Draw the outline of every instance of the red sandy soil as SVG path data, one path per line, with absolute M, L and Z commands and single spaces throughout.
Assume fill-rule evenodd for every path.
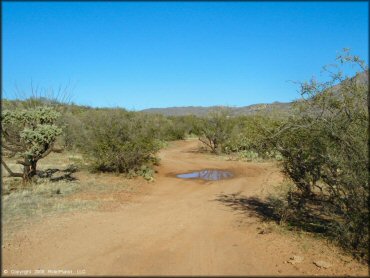
M 59 270 L 70 271 L 73 275 L 220 275 L 368 275 L 367 266 L 358 263 L 321 239 L 316 239 L 306 235 L 300 236 L 296 233 L 276 228 L 260 233 L 273 224 L 266 224 L 251 211 L 236 210 L 217 200 L 222 195 L 240 194 L 238 196 L 263 198 L 267 192 L 282 181 L 283 177 L 274 163 L 254 163 L 222 160 L 218 157 L 196 152 L 199 143 L 195 140 L 186 140 L 173 143 L 160 153 L 161 160 L 155 182 L 146 184 L 147 189 L 132 200 L 128 199 L 123 204 L 112 209 L 83 213 L 71 213 L 53 218 L 47 218 L 43 222 L 18 232 L 14 237 L 15 244 L 7 245 L 3 248 L 3 269 L 11 275 L 11 270 L 37 270 Z M 235 173 L 235 178 L 217 181 L 183 180 L 175 177 L 175 174 L 207 168 L 226 169 Z M 313 262 L 318 260 L 329 262 L 332 266 L 326 269 L 317 267 Z M 294 255 L 303 257 L 303 261 L 294 265 L 286 262 Z

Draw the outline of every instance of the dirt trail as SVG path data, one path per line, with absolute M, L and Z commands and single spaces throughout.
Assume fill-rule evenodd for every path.
M 196 153 L 198 142 L 194 140 L 175 142 L 160 153 L 161 162 L 155 182 L 148 184 L 149 191 L 114 211 L 110 211 L 70 214 L 62 217 L 45 220 L 42 225 L 37 225 L 16 235 L 18 244 L 3 248 L 3 270 L 28 270 L 71 270 L 75 276 L 78 270 L 85 270 L 86 275 L 278 275 L 346 275 L 367 274 L 367 268 L 354 262 L 344 262 L 335 250 L 314 239 L 292 237 L 292 233 L 282 233 L 273 229 L 270 233 L 261 234 L 259 228 L 266 226 L 261 220 L 247 213 L 232 209 L 216 199 L 222 194 L 227 195 L 240 192 L 243 196 L 260 196 L 269 189 L 270 184 L 276 184 L 282 179 L 275 166 L 268 163 L 246 163 L 222 160 L 205 154 Z M 173 174 L 206 168 L 230 169 L 237 175 L 233 179 L 208 182 L 196 180 L 183 180 L 176 178 Z M 304 262 L 294 265 L 284 262 L 294 255 L 304 256 Z M 313 264 L 313 260 L 323 260 L 333 265 L 327 269 L 319 268 Z

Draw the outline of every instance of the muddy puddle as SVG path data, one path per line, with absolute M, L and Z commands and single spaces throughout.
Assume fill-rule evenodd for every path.
M 176 177 L 183 179 L 198 179 L 209 180 L 213 181 L 227 179 L 231 178 L 235 175 L 229 171 L 221 170 L 209 169 L 205 169 L 203 170 L 190 172 L 176 175 Z

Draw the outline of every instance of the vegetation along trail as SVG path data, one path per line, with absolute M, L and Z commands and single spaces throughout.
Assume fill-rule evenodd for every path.
M 161 163 L 158 167 L 155 182 L 147 184 L 147 191 L 138 197 L 111 211 L 69 213 L 62 216 L 47 219 L 43 222 L 18 232 L 15 236 L 17 244 L 3 247 L 3 269 L 58 269 L 75 271 L 84 270 L 86 275 L 271 275 L 334 275 L 367 275 L 367 268 L 342 254 L 335 248 L 320 239 L 282 229 L 272 223 L 263 221 L 259 215 L 268 210 L 261 200 L 283 179 L 275 163 L 269 162 L 258 163 L 234 161 L 228 161 L 217 156 L 198 152 L 198 140 L 174 141 L 160 153 Z M 229 170 L 234 174 L 233 178 L 216 181 L 208 181 L 193 179 L 186 180 L 177 178 L 176 174 L 209 168 Z M 327 265 L 322 266 L 314 265 L 323 260 Z

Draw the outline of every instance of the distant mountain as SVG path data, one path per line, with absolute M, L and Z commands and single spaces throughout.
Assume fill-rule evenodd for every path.
M 263 114 L 276 114 L 284 116 L 289 114 L 293 108 L 293 102 L 272 102 L 274 103 L 256 104 L 247 106 L 239 107 L 228 107 L 230 110 L 232 115 L 238 116 L 239 115 L 252 115 L 260 113 Z M 157 108 L 151 108 L 142 110 L 140 111 L 144 113 L 157 114 L 161 114 L 167 116 L 183 116 L 187 115 L 204 116 L 210 111 L 215 108 L 220 107 L 224 107 L 226 106 L 212 106 L 208 107 L 196 106 L 188 106 L 186 107 L 179 107 Z M 368 84 L 369 77 L 368 70 L 360 73 L 353 77 L 360 84 Z M 332 90 L 336 91 L 340 88 L 341 84 L 334 86 Z
M 227 107 L 233 116 L 262 114 L 267 115 L 272 115 L 286 116 L 290 114 L 293 109 L 293 102 L 272 102 L 274 103 L 256 104 L 239 107 Z M 152 108 L 142 110 L 137 112 L 152 114 L 159 114 L 167 116 L 184 116 L 188 115 L 203 116 L 207 115 L 211 110 L 220 107 L 226 107 L 224 106 L 212 106 L 208 107 L 196 106 L 189 106 L 185 107 Z M 13 100 L 1 99 L 1 105 L 3 109 L 13 109 L 26 101 L 23 100 Z M 353 77 L 359 84 L 369 84 L 369 76 L 368 71 L 364 71 Z M 83 110 L 94 109 L 113 109 L 111 108 L 96 108 L 75 104 L 67 104 L 59 103 L 63 106 L 69 107 L 71 109 L 78 110 L 85 109 Z M 50 100 L 46 98 L 40 97 L 33 100 L 35 106 L 38 103 L 46 103 L 50 104 L 58 101 Z M 334 92 L 340 88 L 341 84 L 331 87 Z M 32 100 L 31 97 L 28 101 Z
M 227 107 L 233 115 L 251 115 L 259 113 L 270 113 L 277 112 L 281 114 L 287 114 L 291 109 L 292 102 L 285 103 L 281 102 L 276 102 L 269 104 L 256 104 L 247 106 L 239 107 Z M 161 114 L 167 116 L 183 116 L 187 115 L 204 116 L 214 108 L 224 107 L 226 106 L 212 106 L 208 107 L 196 106 L 190 106 L 186 107 L 179 107 L 157 108 L 152 108 L 141 110 L 141 112 L 155 114 Z

